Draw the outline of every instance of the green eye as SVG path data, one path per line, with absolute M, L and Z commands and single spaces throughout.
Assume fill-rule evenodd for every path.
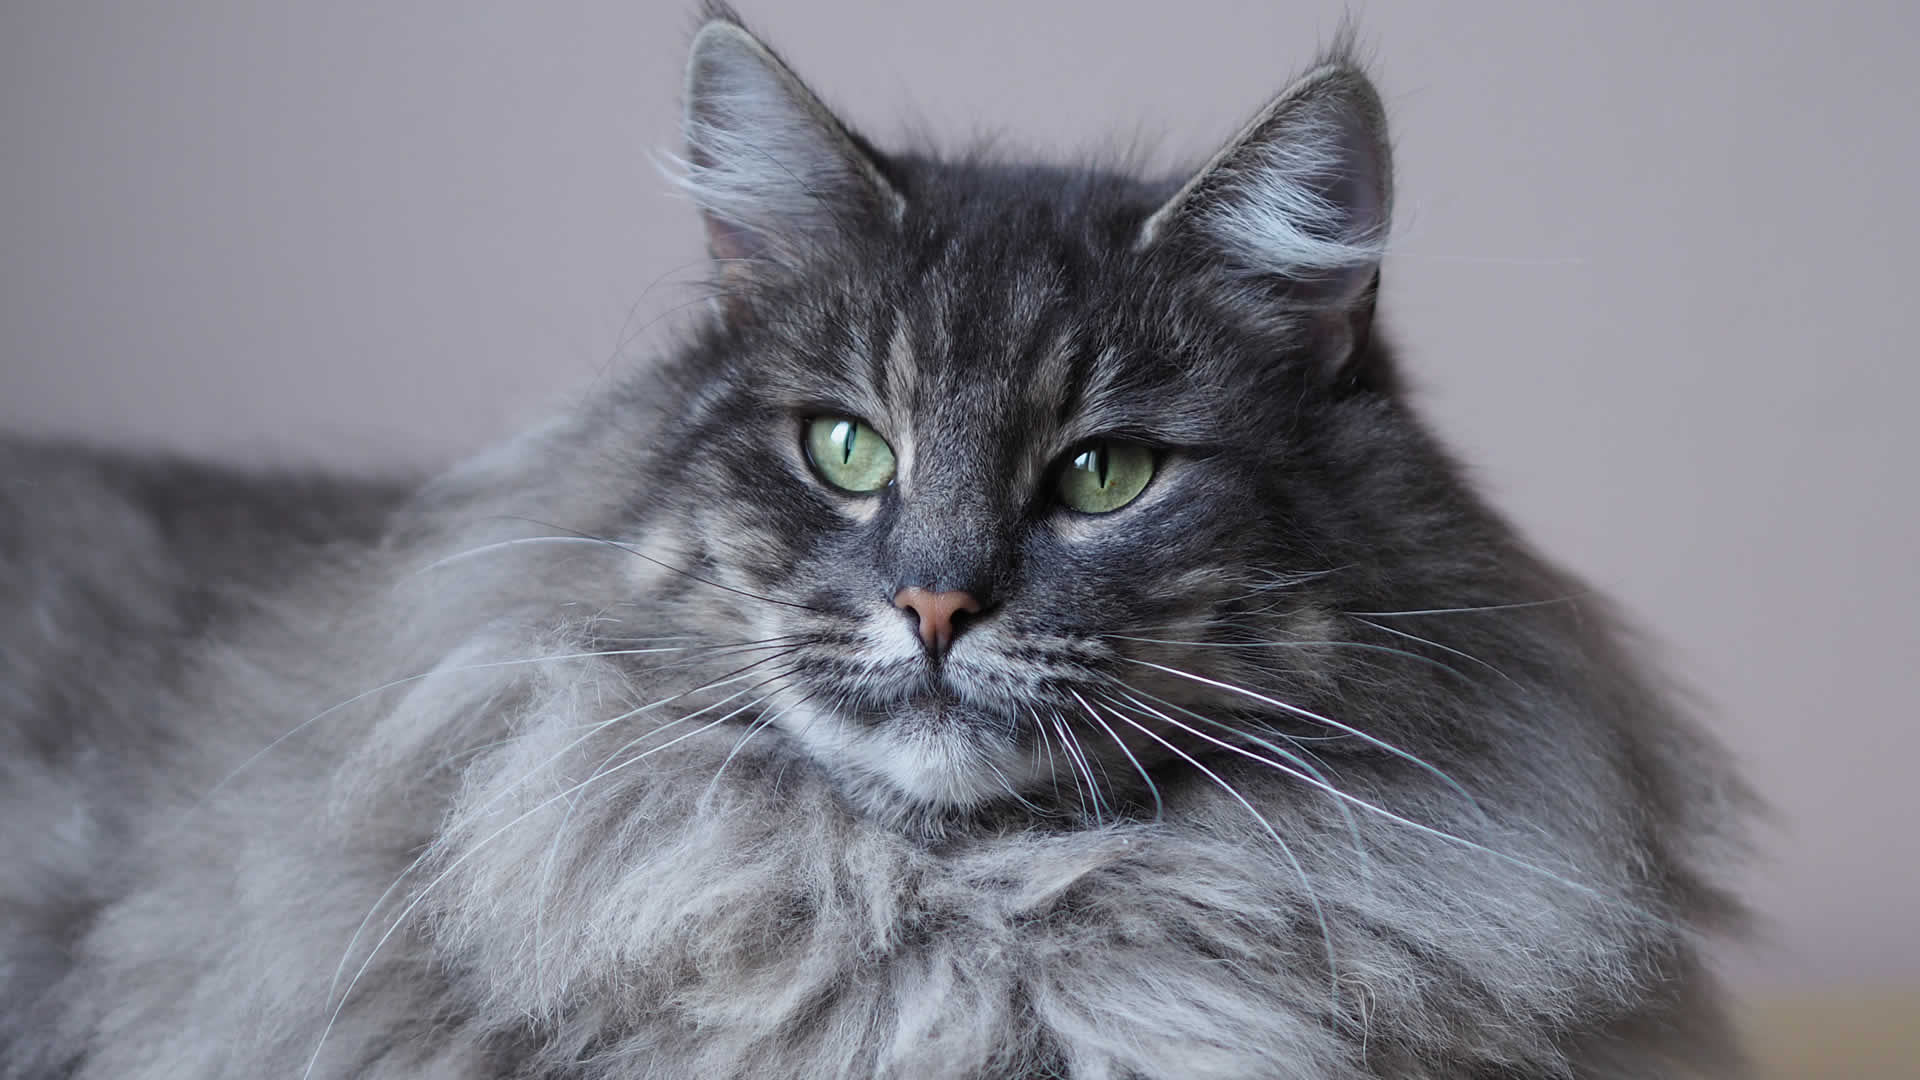
M 865 423 L 851 418 L 826 416 L 808 419 L 805 434 L 805 445 L 809 458 L 822 477 L 834 486 L 847 491 L 863 493 L 881 489 L 893 479 L 896 465 L 893 452 L 886 442 Z
M 1101 440 L 1086 447 L 1071 457 L 1059 476 L 1058 487 L 1060 497 L 1067 506 L 1082 513 L 1099 514 L 1116 510 L 1130 503 L 1143 491 L 1155 472 L 1154 454 L 1150 448 L 1134 443 L 1112 440 Z

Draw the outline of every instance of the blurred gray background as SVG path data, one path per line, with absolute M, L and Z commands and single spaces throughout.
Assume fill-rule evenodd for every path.
M 1401 197 L 1381 309 L 1430 411 L 1494 495 L 1541 544 L 1619 598 L 1651 628 L 1778 813 L 1751 879 L 1765 938 L 1728 962 L 1754 988 L 1920 980 L 1920 781 L 1920 598 L 1917 393 L 1920 4 L 1390 2 L 1357 7 L 1395 126 Z M 654 167 L 673 148 L 689 2 L 174 4 L 7 0 L 0 10 L 0 425 L 252 461 L 435 465 L 476 450 L 577 395 L 605 370 L 656 348 L 701 271 L 698 225 Z M 848 119 L 884 144 L 926 131 L 951 144 L 990 134 L 1050 158 L 1145 144 L 1162 164 L 1204 156 L 1338 26 L 1336 2 L 743 2 L 747 15 Z

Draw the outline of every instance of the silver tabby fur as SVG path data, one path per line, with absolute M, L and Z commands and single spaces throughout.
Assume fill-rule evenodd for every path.
M 1737 914 L 1717 884 L 1738 844 L 1742 794 L 1713 747 L 1638 664 L 1605 604 L 1531 553 L 1472 492 L 1411 411 L 1370 320 L 1392 194 L 1376 95 L 1343 48 L 1332 51 L 1199 171 L 1163 184 L 1099 170 L 881 154 L 845 128 L 730 13 L 714 7 L 693 46 L 684 175 L 718 256 L 712 309 L 677 350 L 550 425 L 423 486 L 273 476 L 27 444 L 0 450 L 0 1069 L 4 1077 L 721 1078 L 1629 1078 L 1726 1076 L 1736 1070 L 1701 944 Z M 1161 468 L 1139 501 L 1106 516 L 1075 515 L 1049 496 L 1061 455 L 1108 434 L 1158 446 Z M 809 470 L 800 425 L 817 414 L 861 416 L 895 446 L 898 482 L 870 497 L 835 492 Z M 988 602 L 935 663 L 890 598 L 904 585 L 969 589 Z

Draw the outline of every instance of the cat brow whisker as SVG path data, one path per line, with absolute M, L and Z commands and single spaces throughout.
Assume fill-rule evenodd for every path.
M 1296 715 L 1353 735 L 1430 773 L 1454 790 L 1484 818 L 1484 812 L 1475 798 L 1461 785 L 1444 771 L 1414 754 L 1362 730 L 1276 698 L 1250 689 L 1164 665 L 1128 657 L 1122 657 L 1129 662 L 1155 669 L 1196 682 L 1243 695 Z
M 710 258 L 684 261 L 665 270 L 654 278 L 635 298 L 628 306 L 612 349 L 596 375 L 596 379 L 604 377 L 609 367 L 617 360 L 656 323 L 668 315 L 689 305 L 685 303 L 673 305 L 635 328 L 634 323 L 641 306 L 656 289 L 683 271 L 705 267 L 711 260 Z M 683 286 L 696 286 L 704 283 L 697 280 L 677 283 Z M 694 297 L 693 303 L 704 300 L 706 296 Z
M 1082 707 L 1088 717 L 1104 730 L 1133 766 L 1147 786 L 1154 803 L 1154 821 L 1161 821 L 1164 817 L 1164 804 L 1159 788 L 1137 757 L 1114 730 L 1078 692 L 1069 687 L 1068 691 Z

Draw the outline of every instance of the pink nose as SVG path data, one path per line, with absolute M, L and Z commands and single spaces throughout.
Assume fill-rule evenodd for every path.
M 919 635 L 929 652 L 936 656 L 944 654 L 954 637 L 956 616 L 963 612 L 971 614 L 983 610 L 980 604 L 969 592 L 958 590 L 935 592 L 919 587 L 909 587 L 898 591 L 893 602 L 898 609 L 913 611 L 917 615 Z

